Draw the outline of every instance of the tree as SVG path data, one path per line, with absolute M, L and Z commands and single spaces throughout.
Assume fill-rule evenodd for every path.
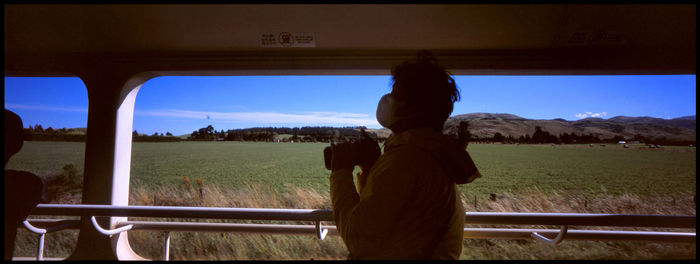
M 235 135 L 233 131 L 234 130 L 228 130 L 226 136 L 224 138 L 225 141 L 234 141 L 235 139 Z
M 471 139 L 472 135 L 469 130 L 469 122 L 465 120 L 461 121 L 460 120 L 458 131 L 458 138 L 462 140 L 466 140 L 466 142 L 469 142 Z
M 532 140 L 536 143 L 543 143 L 544 141 L 544 135 L 542 130 L 540 126 L 536 126 L 535 129 L 535 131 L 532 136 Z
M 493 137 L 493 141 L 496 142 L 502 142 L 505 138 L 501 133 L 497 132 L 496 132 Z
M 566 133 L 560 134 L 559 139 L 562 143 L 568 144 L 572 143 L 572 136 L 565 132 Z
M 633 141 L 648 142 L 649 140 L 649 139 L 645 137 L 640 134 L 635 134 L 632 139 Z
M 132 137 L 137 137 L 138 135 L 138 134 L 137 130 L 134 130 L 132 134 Z
M 556 136 L 552 135 L 548 132 L 544 131 L 541 127 L 537 126 L 535 128 L 535 132 L 533 133 L 532 140 L 536 143 L 555 143 L 557 140 Z
M 166 132 L 166 136 L 173 136 L 170 132 Z

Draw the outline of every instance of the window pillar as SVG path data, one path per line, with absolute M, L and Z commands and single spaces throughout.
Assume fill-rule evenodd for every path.
M 89 101 L 85 156 L 84 177 L 82 197 L 82 204 L 98 204 L 127 206 L 129 201 L 129 185 L 133 116 L 136 94 L 143 83 L 154 76 L 149 74 L 122 74 L 111 71 L 93 71 L 80 76 L 87 88 Z M 80 230 L 76 249 L 68 259 L 115 259 L 126 260 L 143 258 L 134 253 L 129 245 L 126 231 L 111 237 L 101 234 L 93 227 L 89 217 L 81 217 Z M 103 226 L 115 228 L 117 221 L 126 221 L 125 217 L 102 217 L 97 221 Z

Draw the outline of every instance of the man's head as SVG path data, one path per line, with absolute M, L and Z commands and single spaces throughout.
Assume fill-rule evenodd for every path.
M 395 134 L 412 128 L 425 126 L 432 127 L 440 131 L 453 109 L 453 103 L 460 100 L 460 94 L 453 79 L 450 74 L 437 64 L 436 60 L 428 51 L 420 51 L 415 61 L 407 61 L 396 66 L 392 69 L 393 85 L 391 94 L 383 97 L 377 111 L 377 116 L 380 124 L 391 129 Z
M 6 165 L 10 157 L 18 152 L 21 148 L 23 144 L 23 126 L 20 117 L 16 114 L 8 110 L 5 110 L 4 121 L 4 129 L 5 139 L 4 143 L 5 147 L 5 155 L 4 157 Z

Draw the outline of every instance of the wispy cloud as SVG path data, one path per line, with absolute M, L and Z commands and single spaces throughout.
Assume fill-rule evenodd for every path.
M 88 108 L 72 107 L 55 106 L 35 105 L 10 104 L 9 104 L 5 104 L 5 108 L 10 109 L 20 109 L 33 110 L 50 111 L 73 112 L 79 112 L 88 113 Z
M 375 119 L 366 114 L 352 113 L 326 112 L 283 113 L 273 112 L 220 112 L 204 111 L 174 110 L 158 110 L 136 111 L 134 115 L 162 117 L 172 117 L 194 119 L 207 119 L 223 121 L 245 122 L 265 124 L 288 124 L 292 123 L 311 124 L 327 124 L 348 125 L 375 126 L 379 125 Z
M 161 117 L 169 117 L 193 119 L 209 119 L 217 121 L 232 122 L 243 122 L 265 124 L 290 124 L 297 123 L 301 124 L 318 125 L 322 124 L 329 125 L 352 125 L 374 127 L 378 127 L 379 125 L 375 118 L 366 114 L 354 113 L 328 112 L 320 111 L 314 112 L 292 113 L 264 112 L 221 112 L 203 111 L 175 110 L 171 109 L 169 110 L 157 110 L 135 111 L 135 115 Z M 34 105 L 10 104 L 6 104 L 4 108 L 13 109 L 19 109 L 49 111 L 72 112 L 78 112 L 87 113 L 88 108 L 56 106 Z
M 586 118 L 589 117 L 594 117 L 601 118 L 607 116 L 607 112 L 593 113 L 595 112 L 586 112 L 584 113 L 579 113 L 575 114 L 576 117 L 580 119 Z

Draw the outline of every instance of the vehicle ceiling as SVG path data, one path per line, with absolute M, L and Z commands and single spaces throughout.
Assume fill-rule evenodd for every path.
M 77 76 L 96 69 L 117 69 L 133 72 L 151 72 L 162 75 L 245 75 L 290 74 L 294 75 L 337 74 L 389 74 L 389 67 L 413 56 L 417 50 L 427 49 L 433 52 L 442 64 L 456 74 L 695 74 L 696 62 L 695 5 L 381 5 L 45 5 L 13 5 L 5 5 L 5 76 Z M 314 35 L 315 47 L 261 47 L 260 34 L 291 32 Z

